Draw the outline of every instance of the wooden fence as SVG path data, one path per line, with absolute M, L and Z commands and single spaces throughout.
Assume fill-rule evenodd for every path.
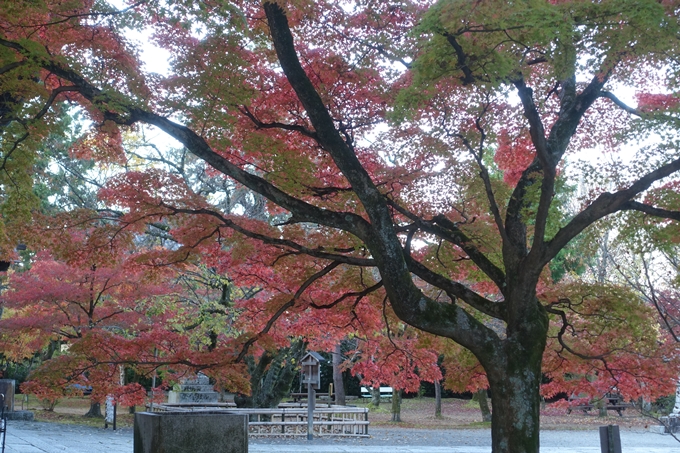
M 161 404 L 153 406 L 153 411 L 158 412 L 168 411 L 193 412 L 223 410 L 232 413 L 249 414 L 249 434 L 253 436 L 307 436 L 307 407 L 282 407 L 270 409 L 253 408 L 239 409 L 220 404 L 205 405 L 177 404 Z M 331 406 L 327 407 L 315 407 L 313 424 L 314 436 L 337 436 L 368 437 L 368 408 L 363 408 L 340 406 Z

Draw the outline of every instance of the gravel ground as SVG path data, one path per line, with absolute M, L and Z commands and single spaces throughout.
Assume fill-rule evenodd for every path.
M 304 438 L 253 438 L 249 440 L 250 450 L 256 453 L 294 452 L 337 453 L 341 452 L 398 453 L 412 452 L 423 453 L 490 453 L 490 429 L 419 429 L 378 427 L 369 429 L 370 438 L 318 438 L 308 441 Z M 39 422 L 11 421 L 8 425 L 6 453 L 130 453 L 132 449 L 132 428 L 124 428 L 116 431 L 86 426 Z M 547 430 L 541 433 L 542 451 L 549 453 L 599 453 L 599 434 L 595 428 L 581 431 Z M 667 435 L 654 434 L 636 429 L 623 428 L 621 434 L 623 451 L 637 453 L 680 453 L 680 443 Z
M 490 451 L 491 442 L 489 425 L 480 424 L 480 410 L 468 401 L 449 399 L 443 401 L 443 418 L 434 418 L 434 403 L 431 398 L 405 400 L 402 410 L 403 423 L 395 424 L 390 422 L 389 404 L 381 404 L 380 409 L 370 411 L 369 438 L 317 438 L 308 442 L 305 437 L 272 438 L 251 437 L 250 443 L 254 451 L 304 451 L 314 445 L 323 448 L 357 452 L 378 450 L 396 453 L 408 450 L 409 446 L 431 447 L 448 451 L 466 451 L 464 447 L 470 447 L 470 451 Z M 599 426 L 613 424 L 620 425 L 623 451 L 656 451 L 680 453 L 680 443 L 670 437 L 647 432 L 647 426 L 656 423 L 630 410 L 625 411 L 622 418 L 613 413 L 605 418 L 598 417 L 596 413 L 586 414 L 575 412 L 568 414 L 564 407 L 548 406 L 541 411 L 541 444 L 548 451 L 576 451 L 599 452 Z M 74 438 L 103 442 L 109 445 L 120 445 L 122 450 L 109 449 L 106 453 L 127 452 L 131 448 L 122 446 L 132 438 L 132 429 L 128 427 L 115 431 L 85 426 L 34 422 L 10 422 L 7 433 L 11 436 L 14 427 L 24 430 L 29 438 L 34 435 L 48 439 Z M 8 453 L 25 453 L 9 449 Z
M 400 446 L 404 445 L 441 447 L 466 446 L 491 447 L 491 436 L 490 429 L 429 429 L 381 428 L 369 428 L 370 438 L 315 438 L 312 442 L 317 445 L 356 445 L 359 452 L 362 446 Z M 541 445 L 548 447 L 566 448 L 581 447 L 599 447 L 599 432 L 597 428 L 585 430 L 545 430 L 541 432 Z M 670 436 L 650 433 L 639 429 L 629 429 L 623 428 L 621 432 L 622 446 L 637 447 L 668 447 L 680 450 L 680 443 Z M 305 442 L 304 438 L 262 438 L 253 438 L 248 442 L 252 445 L 264 444 L 293 445 Z

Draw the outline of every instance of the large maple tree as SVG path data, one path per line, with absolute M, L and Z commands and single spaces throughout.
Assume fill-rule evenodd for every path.
M 171 221 L 171 235 L 182 246 L 171 251 L 174 260 L 198 252 L 216 265 L 235 267 L 246 285 L 254 282 L 275 289 L 274 296 L 242 304 L 260 314 L 260 339 L 271 334 L 276 319 L 305 334 L 311 323 L 297 323 L 310 313 L 324 313 L 324 324 L 349 328 L 397 319 L 422 331 L 453 340 L 471 352 L 482 366 L 493 394 L 492 444 L 494 452 L 538 452 L 541 367 L 549 336 L 567 353 L 586 358 L 584 350 L 593 345 L 603 373 L 614 373 L 596 339 L 570 341 L 567 333 L 597 326 L 610 302 L 619 314 L 646 309 L 635 301 L 625 310 L 626 298 L 602 288 L 579 287 L 572 281 L 553 288 L 546 267 L 573 240 L 603 220 L 624 212 L 676 222 L 680 217 L 676 197 L 645 196 L 660 183 L 674 181 L 680 168 L 676 143 L 677 107 L 678 5 L 673 1 L 397 1 L 393 2 L 253 1 L 133 1 L 125 11 L 97 1 L 2 2 L 0 13 L 0 85 L 5 160 L 30 153 L 22 136 L 40 126 L 42 135 L 58 99 L 80 104 L 93 121 L 92 133 L 73 152 L 102 160 L 123 161 L 121 129 L 151 125 L 163 131 L 208 165 L 206 171 L 250 192 L 249 199 L 266 200 L 267 219 L 255 219 L 216 209 L 217 204 L 161 168 L 116 177 L 101 194 L 106 201 L 125 210 L 119 228 L 142 230 L 152 220 Z M 164 77 L 144 70 L 125 30 L 151 29 L 153 42 L 171 52 L 170 74 Z M 590 191 L 571 200 L 577 209 L 564 216 L 565 180 L 591 179 Z M 641 360 L 658 339 L 636 348 L 613 329 L 614 348 Z M 564 162 L 581 152 L 606 153 L 609 159 L 571 167 Z M 623 102 L 625 90 L 638 91 L 637 100 Z M 660 379 L 656 388 L 666 390 L 671 383 Z M 578 294 L 589 310 L 579 312 Z M 626 322 L 617 314 L 608 323 Z M 551 316 L 559 327 L 550 331 Z

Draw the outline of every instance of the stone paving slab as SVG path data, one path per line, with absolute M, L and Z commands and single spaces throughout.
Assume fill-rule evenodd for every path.
M 490 430 L 423 430 L 372 428 L 372 438 L 319 438 L 309 441 L 299 438 L 251 438 L 249 442 L 249 453 L 443 453 L 490 453 Z M 133 434 L 130 428 L 116 430 L 49 423 L 16 421 L 8 423 L 5 453 L 133 453 Z M 584 431 L 545 431 L 541 433 L 542 453 L 600 453 L 598 433 L 594 430 Z M 680 443 L 670 436 L 636 431 L 621 431 L 624 453 L 680 453 Z
M 377 447 L 363 447 L 360 449 L 344 447 L 337 447 L 333 448 L 325 446 L 291 445 L 283 447 L 279 445 L 276 449 L 263 449 L 261 445 L 251 445 L 248 451 L 250 453 L 270 453 L 274 452 L 291 453 L 304 453 L 308 452 L 321 453 L 346 453 L 350 452 L 355 453 L 491 453 L 491 447 L 429 447 L 425 446 L 411 447 L 389 447 L 385 446 Z M 553 447 L 541 447 L 541 453 L 601 453 L 600 447 L 587 447 L 575 448 Z M 626 453 L 676 453 L 680 452 L 680 448 L 676 449 L 645 447 L 639 447 L 637 448 L 627 448 L 623 450 Z

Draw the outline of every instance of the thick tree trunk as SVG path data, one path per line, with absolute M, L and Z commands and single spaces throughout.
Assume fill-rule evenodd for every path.
M 84 416 L 86 417 L 99 418 L 104 418 L 102 413 L 101 410 L 101 406 L 99 402 L 91 402 L 90 407 L 88 411 Z
M 436 380 L 434 381 L 435 393 L 435 416 L 436 418 L 440 418 L 442 417 L 441 406 L 441 385 L 440 381 Z
M 341 367 L 342 362 L 342 358 L 341 343 L 338 343 L 335 347 L 334 351 L 332 355 L 333 359 L 333 385 L 335 397 L 334 403 L 338 405 L 346 405 L 346 398 Z
M 392 414 L 391 422 L 401 422 L 401 390 L 393 389 L 392 396 L 391 416 Z
M 296 364 L 304 349 L 304 343 L 298 340 L 292 343 L 289 348 L 283 348 L 275 352 L 265 351 L 257 361 L 251 356 L 246 358 L 250 375 L 251 389 L 251 395 L 238 394 L 233 398 L 238 408 L 271 408 L 276 407 L 286 395 L 290 393 L 292 382 L 297 372 Z
M 56 340 L 51 340 L 46 350 L 45 349 L 42 355 L 41 353 L 41 358 L 43 362 L 52 359 L 55 353 L 56 352 L 60 349 L 61 343 L 60 341 Z
M 489 408 L 487 396 L 487 389 L 479 389 L 475 394 L 474 398 L 478 403 L 482 416 L 482 422 L 491 422 L 492 420 L 491 412 Z
M 485 356 L 484 364 L 492 395 L 492 453 L 539 453 L 540 397 L 541 370 L 542 356 L 545 348 L 548 323 L 547 315 L 536 301 L 535 305 L 524 305 L 526 311 L 521 314 L 522 323 L 510 318 L 508 323 L 507 336 L 500 350 Z
M 501 382 L 490 382 L 493 395 L 492 402 L 492 453 L 539 453 L 539 427 L 540 405 L 539 386 L 541 373 L 539 367 L 520 367 L 508 372 L 506 379 Z

